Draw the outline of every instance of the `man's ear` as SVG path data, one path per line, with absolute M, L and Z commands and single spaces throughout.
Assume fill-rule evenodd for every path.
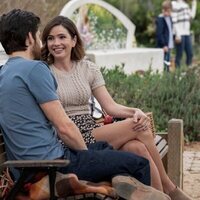
M 31 46 L 29 45 L 34 44 L 34 40 L 35 41 L 33 37 L 31 32 L 29 32 L 27 37 L 26 40 L 26 46 Z

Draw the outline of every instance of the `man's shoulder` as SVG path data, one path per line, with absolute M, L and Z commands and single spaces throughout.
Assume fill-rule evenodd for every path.
M 30 60 L 26 62 L 29 62 L 29 65 L 35 67 L 36 66 L 40 66 L 48 69 L 49 67 L 46 62 L 38 60 Z
M 25 60 L 23 64 L 24 66 L 24 70 L 26 70 L 30 72 L 34 70 L 44 71 L 48 70 L 46 71 L 49 71 L 49 67 L 45 62 L 38 60 L 26 60 L 26 62 Z
M 22 59 L 17 59 L 13 62 L 9 64 L 7 64 L 13 66 L 12 69 L 12 73 L 20 75 L 21 77 L 28 78 L 28 77 L 34 75 L 32 74 L 37 74 L 41 75 L 45 73 L 48 73 L 49 69 L 47 64 L 42 61 L 36 60 L 31 60 L 20 58 Z
M 10 65 L 14 65 L 19 67 L 18 68 L 30 69 L 38 65 L 48 68 L 48 66 L 45 62 L 38 60 L 32 60 L 21 57 L 12 57 L 11 59 L 10 57 L 8 61 L 10 61 L 6 64 Z

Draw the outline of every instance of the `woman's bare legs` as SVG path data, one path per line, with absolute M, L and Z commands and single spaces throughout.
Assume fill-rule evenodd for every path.
M 137 138 L 137 135 L 141 133 L 134 131 L 133 130 L 133 129 L 135 125 L 132 119 L 125 119 L 127 120 L 120 121 L 102 126 L 94 129 L 92 132 L 93 135 L 97 141 L 104 140 L 105 140 L 110 144 L 116 149 L 118 149 L 129 141 Z
M 143 157 L 144 157 L 149 160 L 151 172 L 151 186 L 161 191 L 163 191 L 163 188 L 162 183 L 160 177 L 160 175 L 156 166 L 147 149 L 144 144 L 137 140 L 132 140 L 128 142 L 121 147 L 120 150 L 128 152 L 131 152 Z
M 106 141 L 110 144 L 116 149 L 119 149 L 131 140 L 137 139 L 138 140 L 145 145 L 153 161 L 157 168 L 160 175 L 161 180 L 164 192 L 168 194 L 175 189 L 175 186 L 169 178 L 165 170 L 161 159 L 158 151 L 154 142 L 153 134 L 151 132 L 149 128 L 147 131 L 139 132 L 134 131 L 133 129 L 135 125 L 132 119 L 127 119 L 122 121 L 121 121 L 110 124 L 94 129 L 92 133 L 97 141 L 102 141 L 102 140 Z
M 158 151 L 155 144 L 153 136 L 150 130 L 150 129 L 148 130 L 143 132 L 142 131 L 140 135 L 139 133 L 137 139 L 143 143 L 146 147 L 152 158 L 159 172 L 163 187 L 165 193 L 169 194 L 170 192 L 174 190 L 176 186 L 173 183 L 169 178 L 165 170 L 161 159 Z

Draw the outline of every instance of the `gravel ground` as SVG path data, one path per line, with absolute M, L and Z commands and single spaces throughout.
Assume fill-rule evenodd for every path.
M 185 145 L 184 149 L 183 162 L 184 171 L 183 182 L 183 190 L 194 200 L 200 200 L 200 142 L 195 142 Z

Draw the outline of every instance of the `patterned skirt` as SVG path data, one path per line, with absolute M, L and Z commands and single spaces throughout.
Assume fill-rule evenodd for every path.
M 97 124 L 93 117 L 91 116 L 93 115 L 87 114 L 83 114 L 81 115 L 69 116 L 70 118 L 76 125 L 79 129 L 83 137 L 86 144 L 87 145 L 92 144 L 90 143 L 95 143 L 96 141 L 94 137 L 93 137 L 91 132 L 92 132 L 93 129 L 101 126 L 102 125 Z

